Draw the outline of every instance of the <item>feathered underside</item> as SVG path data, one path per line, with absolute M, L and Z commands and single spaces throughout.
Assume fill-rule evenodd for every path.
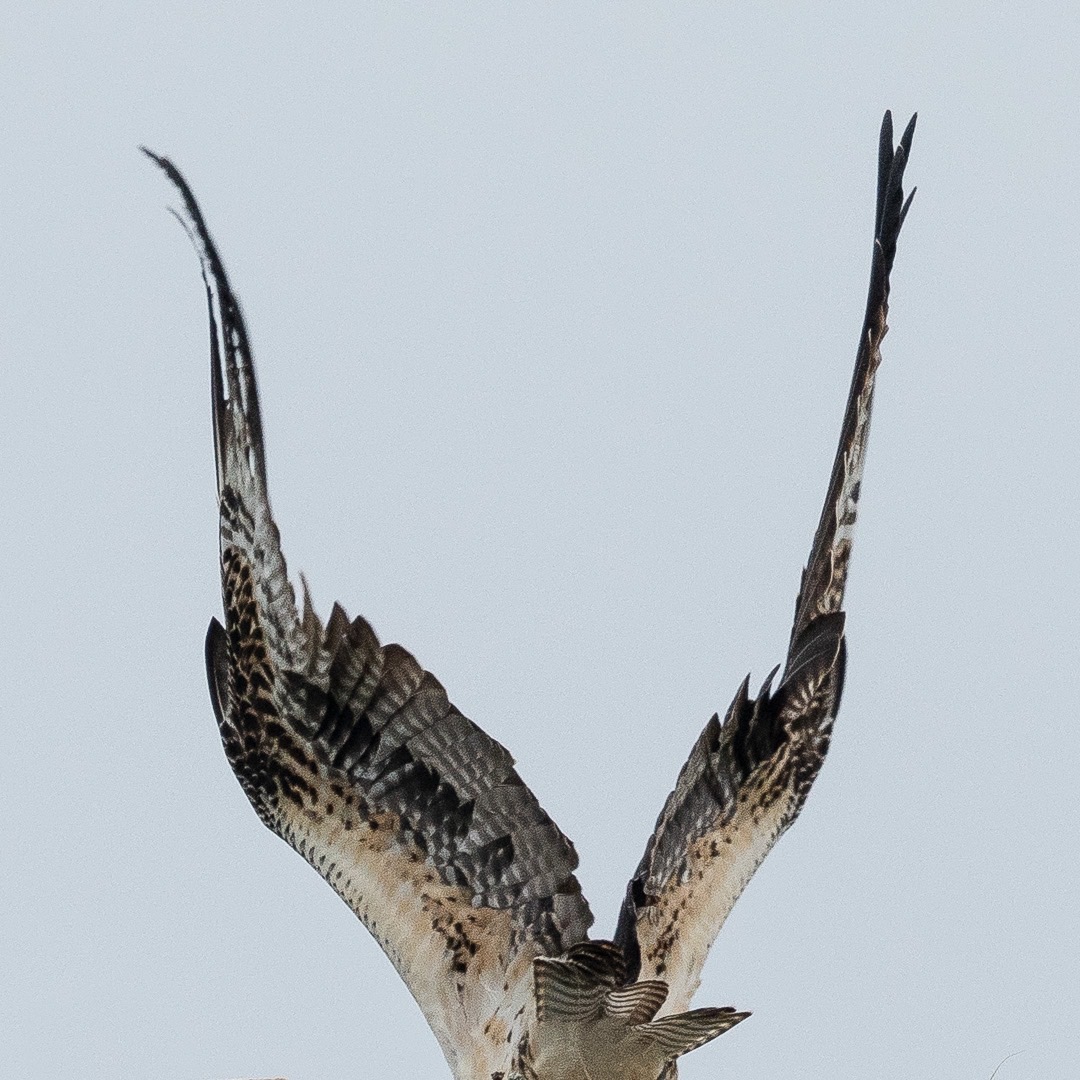
M 576 879 L 576 852 L 519 777 L 509 752 L 453 707 L 440 683 L 398 644 L 381 645 L 370 625 L 335 604 L 324 626 L 306 594 L 298 609 L 269 502 L 257 385 L 246 327 L 225 271 L 190 187 L 169 160 L 148 152 L 183 196 L 181 219 L 199 253 L 209 312 L 224 625 L 212 619 L 205 644 L 212 701 L 228 761 L 261 820 L 307 859 L 361 918 L 406 981 L 459 1080 L 671 1080 L 677 1058 L 748 1016 L 727 1008 L 686 1011 L 712 941 L 755 868 L 798 813 L 823 762 L 842 690 L 845 652 L 842 603 L 897 236 L 910 203 L 901 189 L 915 118 L 894 150 L 888 113 L 881 132 L 874 252 L 865 323 L 828 493 L 799 593 L 785 668 L 775 692 L 770 678 L 752 700 L 745 680 L 721 723 L 717 715 L 708 722 L 670 794 L 624 900 L 614 943 L 586 941 L 592 916 Z
M 627 887 L 616 936 L 635 978 L 665 980 L 670 988 L 665 1010 L 686 1009 L 697 986 L 709 948 L 742 890 L 771 847 L 797 816 L 826 756 L 843 686 L 845 659 L 843 598 L 862 476 L 880 346 L 887 329 L 889 281 L 898 236 L 914 193 L 904 199 L 902 183 L 915 126 L 914 116 L 894 149 L 891 115 L 886 113 L 880 134 L 877 202 L 870 286 L 851 387 L 825 503 L 800 586 L 786 662 L 776 691 L 771 690 L 774 671 L 753 699 L 744 680 L 722 722 L 714 715 L 699 737 L 661 813 L 637 870 Z
M 458 1077 L 488 1077 L 507 1066 L 513 1048 L 508 1041 L 531 999 L 533 958 L 560 954 L 584 937 L 593 919 L 575 876 L 576 852 L 517 774 L 510 753 L 452 706 L 441 684 L 398 644 L 382 646 L 364 618 L 350 620 L 338 604 L 323 627 L 306 596 L 298 611 L 269 502 L 257 388 L 246 327 L 220 258 L 189 186 L 169 160 L 150 154 L 183 195 L 185 225 L 200 255 L 211 324 L 211 376 L 220 515 L 220 544 L 224 625 L 212 620 L 205 644 L 211 694 L 226 756 L 259 817 L 309 861 L 359 916 L 397 968 L 423 1012 Z

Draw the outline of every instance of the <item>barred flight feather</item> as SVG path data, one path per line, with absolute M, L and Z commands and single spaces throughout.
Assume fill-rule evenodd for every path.
M 916 120 L 895 145 L 888 112 L 881 129 L 871 283 L 855 369 L 827 494 L 800 587 L 784 671 L 774 692 L 775 668 L 752 700 L 744 679 L 721 723 L 717 714 L 705 725 L 668 798 L 625 896 L 614 941 L 588 941 L 592 916 L 575 876 L 577 853 L 516 772 L 511 754 L 453 706 L 441 683 L 399 644 L 381 645 L 373 627 L 335 603 L 324 627 L 314 609 L 305 580 L 298 608 L 269 501 L 258 391 L 247 329 L 220 258 L 188 183 L 168 160 L 146 151 L 179 190 L 184 209 L 177 215 L 197 249 L 207 299 L 224 626 L 213 618 L 206 637 L 206 665 L 213 706 L 227 759 L 259 817 L 310 862 L 366 924 L 408 985 L 460 1080 L 674 1080 L 676 1059 L 747 1018 L 731 1008 L 687 1010 L 710 945 L 753 871 L 798 814 L 824 760 L 843 688 L 845 657 L 843 600 L 897 239 L 911 202 L 901 187 Z

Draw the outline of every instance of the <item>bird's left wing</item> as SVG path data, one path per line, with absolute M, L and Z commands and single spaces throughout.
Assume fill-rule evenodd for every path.
M 302 612 L 296 605 L 268 498 L 258 394 L 246 327 L 225 271 L 191 190 L 171 162 L 146 151 L 180 190 L 185 208 L 180 216 L 200 256 L 209 307 L 213 412 L 220 513 L 220 547 L 225 626 L 212 619 L 205 646 L 212 701 L 228 760 L 260 818 L 308 860 L 353 909 L 382 946 L 415 997 L 459 1080 L 488 1080 L 510 1057 L 509 1035 L 532 990 L 532 959 L 557 954 L 584 938 L 592 918 L 575 876 L 576 852 L 517 774 L 510 753 L 455 708 L 440 683 L 398 644 L 382 646 L 364 618 L 349 619 L 337 604 L 324 627 L 305 593 Z
M 877 203 L 871 277 L 865 319 L 838 448 L 823 511 L 802 580 L 784 672 L 774 692 L 771 675 L 755 699 L 748 696 L 748 679 L 742 684 L 722 723 L 715 714 L 697 741 L 658 820 L 639 867 L 628 885 L 616 935 L 632 974 L 642 979 L 662 979 L 670 986 L 664 1012 L 685 1010 L 697 986 L 708 950 L 740 893 L 773 844 L 798 814 L 825 758 L 842 690 L 845 658 L 843 597 L 868 433 L 875 374 L 886 329 L 890 275 L 897 239 L 911 200 L 903 197 L 902 182 L 914 130 L 914 117 L 894 149 L 891 117 L 887 112 L 880 133 Z

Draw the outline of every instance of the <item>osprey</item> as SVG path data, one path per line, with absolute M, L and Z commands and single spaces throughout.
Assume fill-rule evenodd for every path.
M 212 618 L 205 643 L 211 699 L 228 761 L 259 817 L 312 864 L 375 936 L 416 999 L 458 1080 L 674 1080 L 677 1058 L 726 1031 L 750 1015 L 730 1008 L 689 1008 L 711 944 L 756 867 L 797 816 L 827 752 L 843 685 L 845 658 L 843 598 L 897 237 L 911 202 L 901 187 L 916 120 L 914 116 L 895 148 L 889 112 L 880 132 L 877 199 L 869 297 L 835 463 L 799 592 L 783 674 L 773 690 L 774 671 L 754 698 L 743 681 L 722 721 L 714 714 L 694 745 L 627 888 L 613 942 L 588 939 L 592 915 L 576 878 L 576 850 L 518 775 L 509 752 L 453 706 L 440 682 L 399 644 L 382 645 L 368 622 L 335 604 L 324 625 L 306 591 L 298 608 L 269 502 L 257 385 L 246 324 L 190 186 L 171 162 L 146 150 L 183 197 L 182 222 L 198 250 L 208 303 L 224 625 Z

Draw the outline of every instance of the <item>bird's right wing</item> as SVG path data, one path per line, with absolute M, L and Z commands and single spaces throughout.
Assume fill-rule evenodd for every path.
M 185 210 L 179 215 L 199 253 L 208 300 L 211 336 L 211 383 L 220 516 L 220 551 L 225 626 L 213 619 L 205 645 L 211 696 L 227 759 L 262 821 L 304 856 L 365 923 L 396 967 L 422 1010 L 459 1080 L 486 1080 L 511 1057 L 510 1034 L 531 997 L 534 958 L 560 953 L 583 938 L 593 918 L 574 875 L 577 853 L 516 772 L 511 754 L 453 706 L 441 684 L 400 645 L 381 645 L 369 623 L 335 605 L 324 627 L 306 595 L 298 610 L 270 506 L 254 363 L 241 311 L 191 189 L 169 160 L 150 154 L 181 192 Z
M 846 412 L 824 507 L 801 583 L 784 671 L 774 692 L 771 675 L 754 700 L 744 680 L 722 723 L 714 714 L 697 741 L 660 816 L 640 864 L 626 891 L 616 937 L 636 978 L 665 980 L 670 989 L 664 1012 L 685 1010 L 698 984 L 708 950 L 741 891 L 777 839 L 796 818 L 825 758 L 842 690 L 845 658 L 843 597 L 864 461 L 874 384 L 887 317 L 890 275 L 898 235 L 912 199 L 903 197 L 902 182 L 915 125 L 914 116 L 894 150 L 891 115 L 886 112 L 880 136 L 876 219 L 869 295 Z

